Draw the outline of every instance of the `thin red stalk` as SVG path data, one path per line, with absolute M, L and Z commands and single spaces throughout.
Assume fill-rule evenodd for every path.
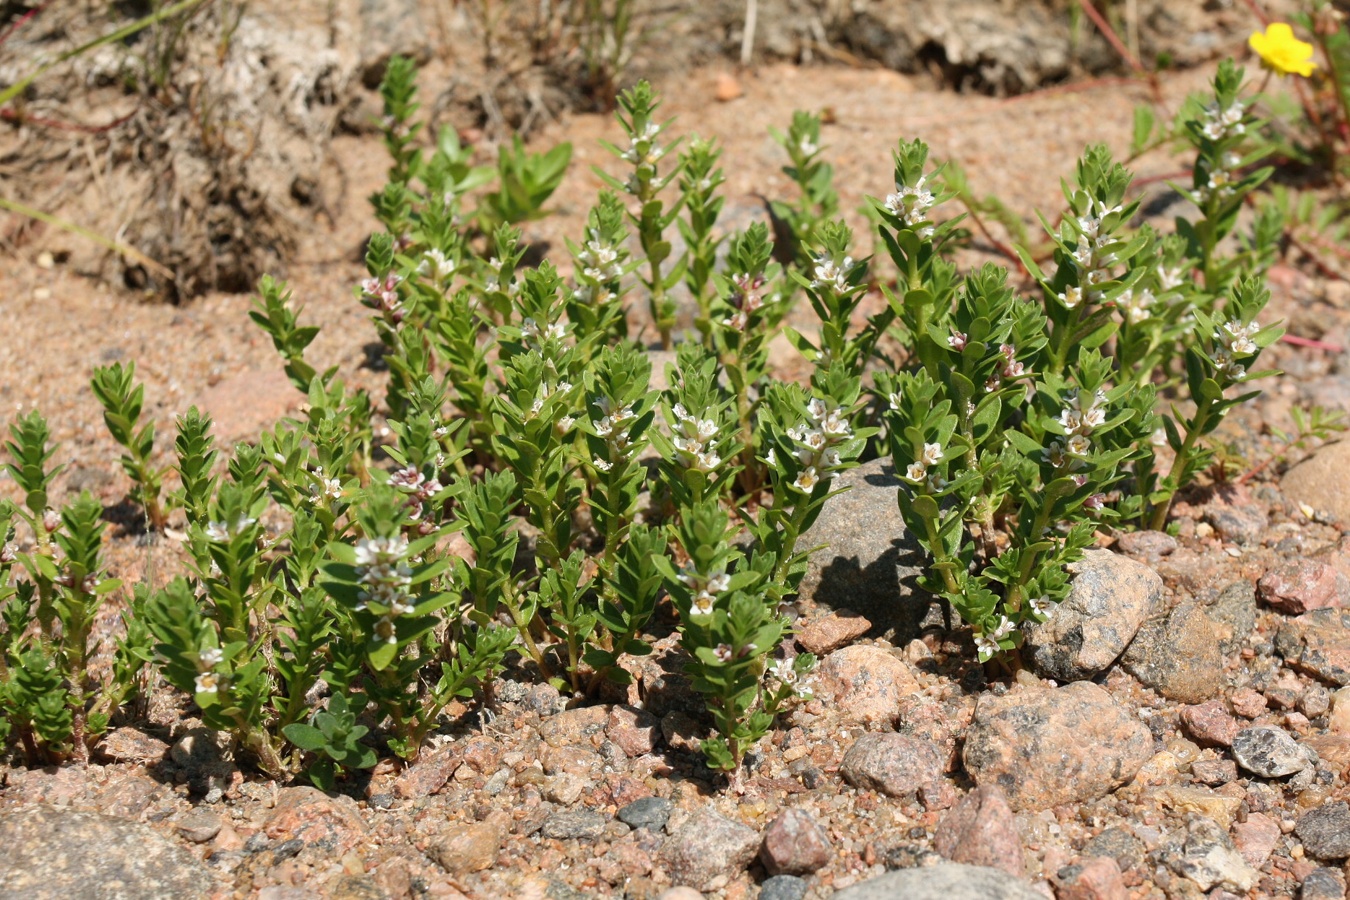
M 17 30 L 44 10 L 54 1 L 52 0 L 44 0 L 40 4 L 17 18 L 3 33 L 0 33 L 0 46 L 2 46 Z

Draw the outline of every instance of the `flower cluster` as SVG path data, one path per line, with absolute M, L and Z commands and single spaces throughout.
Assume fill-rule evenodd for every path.
M 197 667 L 199 671 L 194 680 L 196 693 L 217 694 L 223 680 L 221 675 L 213 670 L 223 661 L 224 655 L 222 649 L 215 647 L 199 650 L 197 657 Z
M 442 485 L 437 478 L 428 478 L 417 468 L 409 466 L 391 474 L 389 484 L 408 496 L 407 502 L 410 518 L 420 521 L 424 511 L 424 504 L 442 490 Z M 422 523 L 433 531 L 435 526 L 430 523 Z
M 1076 468 L 1079 460 L 1088 455 L 1092 446 L 1089 437 L 1093 430 L 1105 424 L 1107 398 L 1104 391 L 1098 390 L 1090 395 L 1074 387 L 1065 396 L 1066 405 L 1061 411 L 1058 422 L 1065 431 L 1065 441 L 1054 440 L 1043 453 L 1043 457 L 1055 468 Z
M 812 689 L 802 682 L 792 659 L 779 659 L 769 669 L 767 674 L 782 685 L 792 688 L 798 697 L 808 700 L 813 694 Z
M 851 256 L 845 256 L 840 263 L 836 264 L 830 254 L 822 253 L 816 257 L 813 273 L 814 277 L 810 284 L 811 288 L 816 291 L 830 290 L 836 293 L 841 294 L 849 290 L 848 277 L 855 264 Z
M 679 454 L 679 461 L 685 468 L 708 472 L 715 470 L 722 462 L 715 449 L 709 446 L 716 436 L 719 430 L 716 422 L 710 419 L 700 419 L 690 414 L 683 405 L 677 403 L 672 409 L 678 423 L 671 442 Z
M 526 416 L 526 420 L 538 417 L 542 413 L 545 404 L 549 398 L 556 394 L 568 394 L 572 389 L 572 383 L 561 381 L 554 384 L 543 382 Z M 572 422 L 571 417 L 564 417 L 568 422 L 568 428 Z
M 1255 322 L 1243 323 L 1235 320 L 1222 325 L 1215 331 L 1214 338 L 1219 342 L 1215 352 L 1214 361 L 1219 373 L 1232 381 L 1242 381 L 1246 375 L 1245 366 L 1237 362 L 1237 357 L 1253 355 L 1259 349 L 1253 339 L 1261 327 Z
M 414 607 L 409 592 L 412 570 L 407 563 L 408 542 L 403 536 L 362 538 L 355 547 L 356 574 L 358 582 L 362 587 L 358 594 L 358 611 L 365 610 L 371 602 L 385 610 L 375 624 L 375 635 L 389 644 L 397 643 L 394 621 L 398 616 L 413 612 Z
M 545 324 L 542 328 L 532 317 L 526 317 L 520 326 L 520 330 L 522 338 L 537 348 L 539 343 L 546 340 L 563 340 L 566 335 L 566 326 L 560 321 Z
M 944 457 L 943 448 L 937 443 L 925 443 L 918 459 L 907 467 L 906 478 L 917 484 L 926 484 L 929 490 L 941 490 L 946 484 L 939 474 L 929 472 L 930 467 L 937 465 Z
M 1217 102 L 1206 106 L 1202 113 L 1201 134 L 1209 140 L 1217 142 L 1231 136 L 1238 136 L 1245 133 L 1244 117 L 1246 109 L 1241 100 L 1234 100 L 1232 104 L 1221 108 Z
M 632 133 L 630 140 L 630 148 L 620 153 L 619 158 L 638 166 L 647 165 L 653 165 L 665 155 L 665 149 L 655 142 L 655 138 L 659 135 L 661 128 L 654 122 L 648 121 L 642 131 Z
M 807 412 L 811 422 L 788 429 L 787 436 L 798 444 L 796 454 L 798 461 L 802 467 L 791 486 L 798 491 L 809 495 L 827 471 L 842 464 L 837 446 L 852 438 L 852 429 L 842 409 L 830 406 L 821 398 L 812 398 L 807 405 Z M 776 460 L 771 450 L 768 463 L 775 466 Z
M 731 277 L 733 289 L 727 301 L 736 311 L 733 315 L 724 319 L 722 323 L 725 327 L 738 331 L 744 330 L 748 325 L 753 314 L 775 300 L 776 295 L 762 296 L 761 291 L 766 282 L 762 275 L 753 276 L 741 274 Z
M 1079 233 L 1077 246 L 1071 256 L 1080 274 L 1080 285 L 1097 285 L 1112 279 L 1113 273 L 1111 267 L 1119 261 L 1115 252 L 1106 252 L 1105 248 L 1116 241 L 1110 232 L 1102 233 L 1102 221 L 1109 215 L 1122 212 L 1121 205 L 1108 207 L 1101 201 L 1094 199 L 1089 202 L 1089 214 L 1077 217 Z M 1066 307 L 1073 308 L 1083 299 L 1081 287 L 1069 288 L 1059 297 Z M 1100 292 L 1090 290 L 1088 297 L 1092 300 L 1100 300 Z
M 227 542 L 242 533 L 249 527 L 255 523 L 256 519 L 244 516 L 240 516 L 232 525 L 226 522 L 216 521 L 209 522 L 205 529 L 205 534 L 208 539 L 214 542 Z
M 974 639 L 978 652 L 983 660 L 999 653 L 1001 649 L 999 642 L 1014 633 L 1015 627 L 1006 615 L 1002 615 L 995 628 L 976 634 Z
M 1135 289 L 1128 288 L 1116 297 L 1115 303 L 1121 312 L 1122 317 L 1127 323 L 1137 324 L 1147 319 L 1151 315 L 1150 310 L 1156 299 L 1152 291 L 1146 288 Z
M 1220 159 L 1211 163 L 1206 183 L 1198 189 L 1199 200 L 1203 203 L 1207 202 L 1212 198 L 1226 199 L 1235 193 L 1235 183 L 1240 180 L 1240 174 L 1237 170 L 1241 160 L 1240 156 L 1234 152 L 1225 152 Z
M 404 318 L 404 312 L 397 288 L 402 281 L 402 276 L 391 271 L 382 279 L 372 277 L 363 280 L 361 284 L 361 301 L 363 305 L 383 313 L 396 325 Z
M 439 287 L 443 287 L 449 283 L 457 268 L 456 260 L 449 258 L 440 250 L 436 248 L 432 248 L 425 251 L 417 269 L 418 274 L 429 278 Z
M 593 421 L 594 433 L 608 444 L 610 460 L 605 460 L 597 457 L 592 460 L 593 464 L 598 470 L 606 472 L 611 470 L 616 462 L 625 462 L 631 449 L 627 425 L 636 418 L 632 405 L 628 405 L 615 409 L 609 398 L 602 396 L 595 398 L 594 405 L 602 414 L 601 418 Z
M 988 393 L 1001 388 L 1003 379 L 1013 379 L 1021 377 L 1025 374 L 1024 364 L 1015 358 L 1016 349 L 1013 345 L 1005 343 L 1000 345 L 999 352 L 1004 359 L 1003 365 L 986 380 L 985 389 Z M 965 336 L 958 333 L 960 340 L 961 347 L 957 348 L 955 342 L 949 337 L 949 343 L 956 349 L 963 349 L 965 344 Z
M 315 466 L 310 474 L 312 479 L 310 501 L 316 504 L 327 501 L 340 500 L 344 494 L 340 479 L 335 477 L 331 478 L 326 477 L 325 472 L 322 466 Z
M 935 197 L 931 190 L 925 186 L 926 176 L 922 176 L 911 186 L 896 182 L 896 191 L 888 194 L 885 200 L 885 208 L 893 214 L 902 219 L 906 225 L 912 228 L 920 225 L 928 220 L 928 213 L 935 203 Z M 918 229 L 919 236 L 923 238 L 931 237 L 934 231 L 933 226 L 929 225 Z

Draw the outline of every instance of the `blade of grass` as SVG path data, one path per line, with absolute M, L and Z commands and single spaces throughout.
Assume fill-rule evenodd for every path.
M 98 47 L 124 39 L 159 22 L 204 3 L 207 0 L 180 0 L 180 2 L 151 14 L 58 55 L 52 60 L 41 65 L 22 79 L 0 92 L 0 107 L 21 94 L 31 83 L 52 67 Z
M 0 208 L 17 214 L 23 215 L 86 238 L 112 251 L 120 254 L 140 264 L 160 278 L 171 281 L 175 278 L 172 271 L 140 251 L 107 237 L 87 228 L 17 202 L 0 196 Z

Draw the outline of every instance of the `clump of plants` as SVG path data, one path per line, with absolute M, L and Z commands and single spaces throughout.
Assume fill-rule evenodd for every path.
M 860 317 L 871 263 L 840 219 L 816 117 L 800 114 L 781 137 L 800 196 L 774 205 L 795 245 L 779 255 L 766 222 L 722 233 L 720 150 L 694 138 L 676 158 L 652 88 L 642 83 L 618 98 L 627 143 L 570 251 L 570 276 L 547 260 L 531 266 L 516 223 L 540 215 L 568 154 L 503 150 L 498 192 L 451 131 L 422 145 L 411 64 L 395 60 L 384 83 L 390 184 L 371 200 L 385 229 L 371 238 L 355 302 L 366 307 L 390 370 L 383 398 L 372 397 L 306 358 L 316 333 L 281 282 L 262 280 L 253 313 L 306 402 L 303 412 L 226 454 L 213 443 L 209 419 L 193 409 L 177 421 L 173 466 L 155 469 L 153 424 L 141 422 L 143 392 L 131 367 L 99 370 L 94 383 L 151 528 L 181 514 L 190 571 L 162 588 L 135 592 L 111 674 L 90 676 L 90 616 L 117 584 L 102 577 L 98 504 L 83 496 L 58 514 L 47 508 L 53 450 L 37 413 L 13 424 L 10 472 L 26 494 L 25 509 L 3 509 L 1 722 L 35 760 L 81 753 L 140 689 L 146 662 L 274 778 L 304 773 L 326 788 L 385 754 L 414 760 L 454 699 L 494 704 L 493 680 L 509 668 L 581 699 L 630 680 L 660 618 L 673 616 L 691 683 L 707 704 L 707 764 L 732 775 L 785 709 L 809 696 L 813 657 L 792 652 L 786 607 L 808 569 L 811 525 L 828 514 L 839 476 L 865 459 L 893 459 L 901 514 L 931 558 L 922 587 L 948 602 L 975 633 L 980 659 L 1014 662 L 1023 627 L 1045 617 L 1068 590 L 1068 568 L 1102 527 L 1165 527 L 1170 502 L 1207 468 L 1212 431 L 1261 373 L 1253 364 L 1280 329 L 1263 319 L 1262 271 L 1277 233 L 1264 218 L 1239 235 L 1237 208 L 1265 177 L 1239 69 L 1226 64 L 1185 125 L 1197 157 L 1192 185 L 1179 187 L 1199 211 L 1167 235 L 1137 224 L 1128 171 L 1101 146 L 1087 149 L 1065 189 L 1066 213 L 1049 231 L 1053 261 L 1024 260 L 1035 286 L 1023 292 L 994 264 L 962 274 L 947 257 L 960 224 L 941 212 L 952 194 L 921 141 L 898 144 L 893 191 L 871 201 L 882 251 L 900 274 L 873 317 Z M 768 371 L 768 342 L 782 332 L 805 359 L 810 375 L 797 384 Z M 790 306 L 804 297 L 819 327 L 786 328 Z M 675 349 L 656 373 L 647 340 Z M 16 550 L 14 521 L 31 537 L 31 551 Z

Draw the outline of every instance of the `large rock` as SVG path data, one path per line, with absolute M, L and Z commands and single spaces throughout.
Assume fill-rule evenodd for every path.
M 1308 459 L 1290 469 L 1281 480 L 1281 488 L 1286 497 L 1331 515 L 1342 523 L 1350 523 L 1350 480 L 1344 476 L 1350 465 L 1350 441 L 1341 441 L 1323 446 Z
M 1263 600 L 1273 608 L 1291 615 L 1299 615 L 1314 609 L 1330 607 L 1344 607 L 1350 604 L 1350 579 L 1325 562 L 1308 559 L 1284 561 L 1270 570 L 1260 579 L 1259 586 Z
M 1216 695 L 1221 690 L 1224 661 L 1220 647 L 1220 634 L 1215 622 L 1200 604 L 1189 600 L 1179 605 L 1168 615 L 1153 618 L 1146 622 L 1122 658 L 1123 666 L 1142 682 L 1169 699 L 1188 704 L 1200 703 Z
M 1189 820 L 1185 831 L 1174 836 L 1162 853 L 1162 859 L 1174 872 L 1193 881 L 1205 892 L 1217 887 L 1244 894 L 1253 887 L 1259 878 L 1259 873 L 1249 865 L 1230 839 L 1226 831 L 1214 822 L 1202 816 L 1193 816 Z
M 765 868 L 771 875 L 786 874 L 802 875 L 824 867 L 831 859 L 831 846 L 826 832 L 806 810 L 788 809 L 779 814 L 770 824 L 766 830 L 759 856 Z
M 934 866 L 894 871 L 834 893 L 834 900 L 992 900 L 1045 900 L 1044 896 L 1025 882 L 998 869 L 951 863 L 945 863 Z
M 760 845 L 760 834 L 746 825 L 726 819 L 710 811 L 704 811 L 691 817 L 665 841 L 661 851 L 674 882 L 703 891 L 714 890 L 746 867 L 756 855 Z
M 207 897 L 213 887 L 213 876 L 193 855 L 144 825 L 89 812 L 62 810 L 43 805 L 6 813 L 0 820 L 0 896 L 33 900 L 137 900 L 154 897 L 172 897 L 178 900 Z
M 996 784 L 1007 793 L 1010 805 L 1017 810 L 1038 810 L 1100 798 L 1131 779 L 1153 752 L 1151 732 L 1128 710 L 1116 703 L 1103 688 L 1086 681 L 1054 689 L 1017 689 L 1003 696 L 983 695 L 978 702 L 963 753 L 964 766 L 977 784 Z
M 992 784 L 985 784 L 968 793 L 941 821 L 934 835 L 933 846 L 943 857 L 954 862 L 997 868 L 1019 877 L 1024 873 L 1023 850 L 1015 817 L 1002 790 Z
M 832 700 L 847 719 L 867 724 L 893 723 L 899 713 L 901 700 L 918 691 L 921 687 L 908 664 L 887 650 L 871 645 L 855 645 L 832 652 L 820 666 L 818 676 L 818 694 L 827 701 Z
M 933 808 L 941 803 L 943 792 L 943 753 L 934 742 L 894 733 L 863 734 L 845 754 L 839 770 L 848 783 L 861 790 L 875 790 L 891 797 L 911 797 L 922 795 L 926 806 Z
M 1297 823 L 1296 833 L 1306 850 L 1316 858 L 1326 860 L 1343 860 L 1350 856 L 1350 806 L 1345 800 L 1325 803 L 1303 816 Z
M 1350 610 L 1329 608 L 1312 611 L 1282 624 L 1276 638 L 1276 648 L 1289 664 L 1336 685 L 1350 685 Z
M 1065 682 L 1090 679 L 1104 671 L 1124 652 L 1141 626 L 1161 605 L 1164 589 L 1162 579 L 1146 565 L 1106 550 L 1090 551 L 1075 565 L 1071 591 L 1068 597 L 1055 607 L 1047 621 L 1027 629 L 1026 636 L 1034 667 L 1039 674 Z
M 931 604 L 931 598 L 914 585 L 927 566 L 926 554 L 908 533 L 898 507 L 897 494 L 900 483 L 889 460 L 878 459 L 846 472 L 835 480 L 834 488 L 847 490 L 829 500 L 818 520 L 799 538 L 798 547 L 826 546 L 812 554 L 799 589 L 800 597 L 835 608 L 855 610 L 880 627 L 895 644 L 902 645 L 917 635 Z
M 1255 726 L 1242 730 L 1233 738 L 1231 750 L 1238 764 L 1248 771 L 1265 778 L 1279 778 L 1299 773 L 1315 762 L 1315 758 L 1310 760 L 1308 753 L 1289 733 L 1275 726 Z

